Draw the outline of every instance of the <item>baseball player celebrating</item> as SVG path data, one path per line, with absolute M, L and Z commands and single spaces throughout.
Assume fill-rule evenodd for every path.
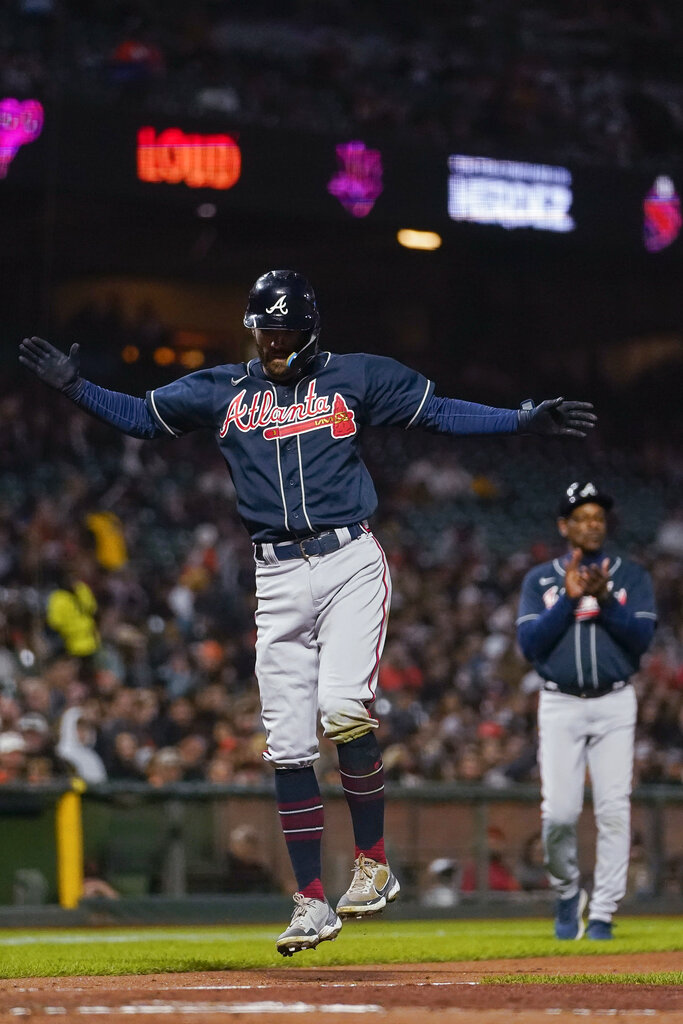
M 596 421 L 590 403 L 550 400 L 518 410 L 498 409 L 434 395 L 434 383 L 391 358 L 365 354 L 338 355 L 319 350 L 320 316 L 312 287 L 298 272 L 277 269 L 258 278 L 250 292 L 243 324 L 252 330 L 258 357 L 243 363 L 203 369 L 137 398 L 103 389 L 78 376 L 78 345 L 66 356 L 42 338 L 23 339 L 20 362 L 87 411 L 135 438 L 178 437 L 196 428 L 211 428 L 234 482 L 239 515 L 252 537 L 256 567 L 256 670 L 267 742 L 265 757 L 275 768 L 276 801 L 298 888 L 291 923 L 276 942 L 284 957 L 338 936 L 344 918 L 362 918 L 380 911 L 399 894 L 399 883 L 387 862 L 384 845 L 384 787 L 382 757 L 375 733 L 379 722 L 371 715 L 391 596 L 391 581 L 384 552 L 367 524 L 378 500 L 360 452 L 361 431 L 368 425 L 393 425 L 456 434 L 536 434 L 584 438 Z M 351 885 L 333 909 L 327 901 L 321 881 L 322 804 L 315 772 L 318 712 L 326 735 L 337 745 L 341 780 L 350 811 L 355 841 L 355 861 Z
M 607 514 L 614 501 L 590 482 L 573 482 L 560 499 L 558 530 L 568 543 L 568 556 L 532 568 L 523 581 L 517 629 L 520 648 L 545 681 L 539 700 L 539 758 L 542 786 L 542 822 L 546 869 L 557 896 L 555 934 L 558 939 L 582 938 L 587 894 L 579 886 L 576 827 L 582 807 L 586 767 L 590 774 L 597 831 L 596 861 L 587 932 L 589 939 L 612 939 L 612 917 L 625 892 L 630 846 L 630 806 L 637 696 L 629 682 L 652 639 L 656 624 L 652 584 L 649 574 L 637 564 L 602 552 L 607 532 Z

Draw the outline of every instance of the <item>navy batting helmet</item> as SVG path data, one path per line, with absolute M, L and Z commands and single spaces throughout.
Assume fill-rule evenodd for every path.
M 602 492 L 591 481 L 581 482 L 576 481 L 571 484 L 563 494 L 559 504 L 559 516 L 565 518 L 571 514 L 573 510 L 586 503 L 594 503 L 601 506 L 608 512 L 614 504 L 612 497 Z
M 259 277 L 251 288 L 244 317 L 244 326 L 248 328 L 277 329 L 309 332 L 299 351 L 290 355 L 289 365 L 299 368 L 311 360 L 317 351 L 317 344 L 320 331 L 320 317 L 313 288 L 301 274 L 291 270 L 282 269 L 268 272 Z

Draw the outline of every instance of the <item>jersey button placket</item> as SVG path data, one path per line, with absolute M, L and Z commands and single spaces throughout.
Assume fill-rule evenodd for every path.
M 286 489 L 290 496 L 287 501 L 288 509 L 288 516 L 291 522 L 299 525 L 301 521 L 301 514 L 300 510 L 301 500 L 294 494 L 302 489 L 299 474 L 298 449 L 296 436 L 280 439 L 280 453 L 282 461 L 283 476 Z M 285 406 L 290 405 L 294 394 L 290 388 L 280 389 L 279 395 L 280 405 Z

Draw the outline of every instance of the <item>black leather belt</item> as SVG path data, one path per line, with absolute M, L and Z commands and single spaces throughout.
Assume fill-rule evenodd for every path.
M 273 544 L 273 552 L 278 561 L 300 558 L 308 559 L 312 557 L 323 555 L 339 549 L 343 544 L 335 530 L 328 530 L 292 543 Z M 343 528 L 348 531 L 350 540 L 354 540 L 367 531 L 367 524 L 356 523 Z M 254 547 L 255 556 L 259 561 L 264 560 L 263 543 L 256 543 Z
M 600 697 L 616 691 L 624 689 L 630 682 L 621 680 L 595 687 L 588 687 L 584 689 L 560 687 L 555 684 L 544 683 L 543 690 L 547 692 L 559 693 L 566 695 L 587 699 Z

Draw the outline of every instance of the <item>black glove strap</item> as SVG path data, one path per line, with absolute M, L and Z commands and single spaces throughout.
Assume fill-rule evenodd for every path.
M 84 379 L 77 375 L 74 380 L 71 381 L 61 389 L 63 394 L 75 402 L 79 400 L 83 393 L 85 385 Z

